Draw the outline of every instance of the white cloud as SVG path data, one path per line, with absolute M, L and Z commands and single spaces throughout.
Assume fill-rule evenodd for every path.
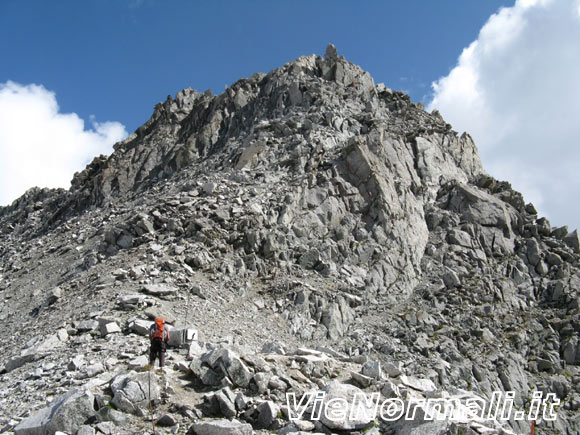
M 9 204 L 29 188 L 34 186 L 45 187 L 69 187 L 74 172 L 81 170 L 97 155 L 111 153 L 113 144 L 127 136 L 124 126 L 117 122 L 109 122 L 99 123 L 91 119 L 92 128 L 85 129 L 85 122 L 74 113 L 64 114 L 59 112 L 59 107 L 54 93 L 41 86 L 33 84 L 22 85 L 9 81 L 0 85 L 0 205 Z
M 580 0 L 518 0 L 513 7 L 502 9 L 490 17 L 474 42 L 461 53 L 456 67 L 446 76 L 432 84 L 434 95 L 427 109 L 438 109 L 457 131 L 467 131 L 474 137 L 487 171 L 497 178 L 509 181 L 555 225 L 568 225 L 572 228 L 580 228 L 580 114 L 580 22 L 578 18 Z

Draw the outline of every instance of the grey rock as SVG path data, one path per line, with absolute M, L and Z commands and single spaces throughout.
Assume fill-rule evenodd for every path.
M 82 425 L 84 426 L 80 426 L 76 433 L 76 435 L 95 435 L 95 430 L 93 427 L 86 425 Z
M 356 372 L 351 372 L 351 376 L 354 381 L 359 385 L 364 388 L 366 388 L 373 384 L 373 378 L 370 377 Z
M 576 365 L 580 365 L 580 348 L 579 344 L 580 342 L 577 336 L 572 336 L 562 342 L 561 349 L 562 357 L 567 364 Z
M 447 236 L 447 240 L 450 244 L 454 244 L 462 246 L 468 248 L 472 248 L 472 241 L 471 236 L 467 233 L 460 230 L 454 229 L 449 232 Z
M 436 386 L 431 380 L 427 379 L 423 379 L 411 376 L 401 375 L 399 378 L 402 384 L 406 386 L 410 387 L 418 391 L 425 392 L 432 392 L 436 390 Z
M 235 399 L 232 394 L 228 388 L 224 388 L 215 394 L 215 398 L 218 400 L 220 410 L 220 414 L 227 418 L 231 418 L 236 416 L 237 412 L 236 411 L 236 407 L 234 403 Z
M 335 339 L 345 335 L 349 326 L 354 319 L 354 315 L 353 311 L 348 304 L 342 297 L 336 302 L 332 302 L 327 309 L 323 311 L 321 322 L 328 330 L 328 335 L 331 339 Z
M 202 189 L 206 195 L 211 195 L 214 191 L 216 187 L 216 184 L 212 182 L 207 182 L 209 183 L 204 184 L 202 188 Z
M 76 355 L 76 356 L 72 358 L 69 362 L 67 366 L 68 369 L 74 371 L 78 370 L 83 367 L 86 363 L 82 355 Z
M 562 240 L 569 234 L 568 232 L 568 228 L 567 226 L 563 226 L 561 227 L 557 227 L 553 229 L 551 235 L 556 238 L 560 240 Z
M 344 399 L 349 407 L 353 406 L 353 402 L 356 394 L 365 394 L 358 388 L 351 385 L 332 382 L 323 389 L 325 392 L 324 404 L 325 408 L 322 412 L 320 421 L 326 426 L 331 429 L 346 430 L 353 430 L 363 428 L 375 419 L 374 409 L 365 402 L 361 402 L 355 419 L 350 419 L 347 412 L 345 418 L 339 418 L 339 415 L 333 415 L 331 411 L 326 409 L 327 404 L 334 399 Z
M 80 332 L 89 332 L 95 330 L 100 327 L 99 326 L 99 322 L 90 318 L 79 323 L 76 327 L 76 329 Z
M 125 424 L 130 420 L 130 416 L 124 412 L 119 411 L 108 406 L 102 406 L 97 413 L 97 420 L 100 422 L 111 422 L 115 424 L 120 426 Z
M 381 393 L 384 397 L 389 398 L 395 398 L 400 397 L 400 394 L 398 386 L 392 382 L 388 381 L 382 386 Z
M 252 379 L 257 388 L 259 394 L 262 394 L 267 391 L 268 387 L 269 381 L 272 375 L 269 373 L 260 372 L 255 374 L 254 375 Z
M 143 291 L 151 295 L 156 296 L 166 296 L 175 294 L 178 289 L 173 286 L 165 284 L 147 284 L 143 286 Z
M 361 371 L 363 375 L 368 376 L 372 378 L 377 380 L 382 378 L 382 374 L 381 365 L 379 361 L 369 361 L 364 364 L 363 363 L 362 369 Z
M 271 401 L 266 401 L 258 405 L 257 409 L 258 413 L 258 417 L 257 422 L 260 427 L 265 428 L 269 428 L 273 424 L 277 417 L 280 409 L 276 404 Z
M 176 420 L 173 415 L 169 414 L 164 414 L 160 417 L 159 417 L 156 423 L 158 426 L 165 427 L 169 427 L 173 426 L 177 423 Z
M 142 355 L 135 358 L 133 359 L 128 362 L 128 368 L 134 370 L 139 370 L 144 368 L 149 364 L 149 360 L 148 356 Z
M 274 375 L 272 376 L 271 376 L 268 382 L 268 387 L 272 390 L 277 390 L 284 391 L 288 388 L 288 384 L 278 376 Z
M 69 391 L 65 394 L 54 399 L 49 406 L 38 411 L 25 419 L 14 428 L 14 435 L 42 435 L 59 431 L 74 433 L 90 417 L 95 413 L 93 406 L 94 397 L 89 393 L 77 389 Z
M 266 342 L 262 347 L 261 352 L 264 353 L 273 353 L 281 355 L 285 355 L 286 354 L 285 349 L 283 344 L 279 342 Z
M 202 358 L 213 368 L 219 368 L 224 372 L 234 385 L 244 388 L 248 385 L 253 375 L 242 361 L 235 353 L 228 349 L 216 349 Z
M 199 342 L 194 340 L 189 345 L 188 349 L 187 358 L 190 360 L 200 357 L 203 353 L 204 351 L 202 347 L 200 346 Z
M 53 304 L 63 297 L 63 292 L 61 288 L 59 287 L 55 287 L 55 288 L 51 290 L 49 295 L 47 299 L 47 304 L 49 305 Z
M 576 253 L 580 253 L 580 237 L 578 231 L 579 230 L 574 230 L 574 231 L 566 235 L 563 239 L 564 242 Z
M 443 280 L 447 288 L 454 288 L 460 286 L 461 282 L 456 272 L 450 269 L 448 269 L 442 277 Z
M 143 414 L 142 408 L 147 409 L 150 400 L 152 401 L 159 400 L 161 393 L 158 381 L 157 375 L 148 372 L 140 373 L 131 372 L 127 373 L 122 373 L 116 376 L 111 380 L 110 387 L 113 394 L 113 398 L 111 402 L 116 408 L 122 411 L 139 416 Z
M 35 355 L 31 353 L 27 354 L 13 357 L 8 360 L 5 365 L 4 370 L 8 373 L 14 370 L 19 368 L 35 359 Z
M 532 266 L 536 266 L 541 260 L 541 253 L 538 242 L 534 239 L 529 239 L 526 244 L 528 261 L 529 261 Z
M 251 425 L 246 423 L 242 423 L 237 420 L 229 420 L 221 419 L 223 420 L 203 421 L 198 422 L 192 425 L 189 432 L 196 435 L 251 435 L 254 433 Z
M 139 335 L 146 336 L 148 336 L 149 333 L 149 329 L 151 325 L 151 321 L 147 320 L 139 319 L 135 320 L 129 324 L 129 329 Z
M 107 421 L 103 422 L 97 423 L 96 427 L 100 434 L 101 433 L 102 433 L 106 435 L 114 435 L 116 431 L 115 424 L 109 421 Z
M 395 378 L 401 375 L 402 373 L 400 365 L 396 365 L 392 363 L 385 363 L 382 368 L 387 374 L 390 378 Z
M 103 364 L 99 362 L 90 365 L 85 368 L 86 377 L 91 378 L 105 372 L 106 370 Z
M 121 333 L 122 331 L 119 325 L 116 321 L 106 320 L 108 319 L 103 319 L 99 321 L 99 325 L 100 331 L 102 336 L 106 336 L 110 334 L 117 333 Z
M 319 250 L 313 249 L 308 251 L 301 256 L 299 261 L 301 266 L 306 269 L 312 269 L 320 263 L 321 259 Z

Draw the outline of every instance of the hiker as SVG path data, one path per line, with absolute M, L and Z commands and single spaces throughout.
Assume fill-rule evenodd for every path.
M 155 323 L 152 324 L 149 330 L 149 336 L 151 343 L 149 361 L 150 365 L 154 366 L 157 355 L 159 358 L 159 364 L 160 368 L 164 367 L 167 343 L 170 337 L 169 331 L 166 326 L 163 318 L 155 318 Z

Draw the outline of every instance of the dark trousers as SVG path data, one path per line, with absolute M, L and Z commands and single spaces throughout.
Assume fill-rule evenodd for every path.
M 166 344 L 162 340 L 154 339 L 151 343 L 150 351 L 149 360 L 150 365 L 154 365 L 156 359 L 159 358 L 159 365 L 162 369 L 164 366 L 166 351 Z

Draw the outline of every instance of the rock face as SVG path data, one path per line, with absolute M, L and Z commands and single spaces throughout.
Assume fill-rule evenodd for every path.
M 553 227 L 509 185 L 485 174 L 471 137 L 455 133 L 437 112 L 428 113 L 402 93 L 375 83 L 369 74 L 341 57 L 331 45 L 323 56 L 304 56 L 272 71 L 235 82 L 220 95 L 186 89 L 156 106 L 150 119 L 106 157 L 101 155 L 73 178 L 71 190 L 32 189 L 8 207 L 0 208 L 0 322 L 15 335 L 0 334 L 0 394 L 0 427 L 14 428 L 28 411 L 42 416 L 45 394 L 64 393 L 74 384 L 94 393 L 98 416 L 85 427 L 107 433 L 113 424 L 131 431 L 148 409 L 148 372 L 127 373 L 147 369 L 149 327 L 155 317 L 163 317 L 173 330 L 164 373 L 152 373 L 154 418 L 189 427 L 193 418 L 235 418 L 258 430 L 329 431 L 333 424 L 313 420 L 309 414 L 289 424 L 284 395 L 346 385 L 404 401 L 466 391 L 488 398 L 494 391 L 513 392 L 516 407 L 526 407 L 535 390 L 561 399 L 556 421 L 543 420 L 542 433 L 577 433 L 580 404 L 580 279 L 578 231 Z M 530 432 L 528 422 L 490 423 L 483 426 L 373 421 L 366 427 L 344 420 L 340 429 L 408 433 Z

